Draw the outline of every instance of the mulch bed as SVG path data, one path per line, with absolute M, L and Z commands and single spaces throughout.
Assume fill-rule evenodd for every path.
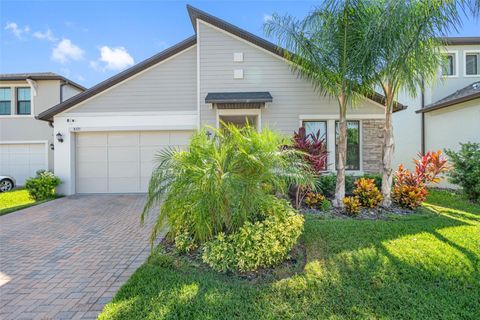
M 329 210 L 323 211 L 316 209 L 302 208 L 298 211 L 303 214 L 312 214 L 317 215 L 323 218 L 359 219 L 368 220 L 387 220 L 391 214 L 400 215 L 406 215 L 410 214 L 415 213 L 415 210 L 408 209 L 393 205 L 389 209 L 381 207 L 375 208 L 361 208 L 359 215 L 355 216 L 348 215 L 344 210 L 338 208 L 332 207 Z
M 302 273 L 306 262 L 306 251 L 301 238 L 291 252 L 288 258 L 282 263 L 272 268 L 267 268 L 249 272 L 227 272 L 226 275 L 230 276 L 234 276 L 253 283 L 264 283 L 291 277 L 296 274 Z M 158 244 L 163 250 L 165 254 L 178 258 L 184 259 L 188 263 L 197 268 L 208 270 L 212 270 L 208 265 L 203 262 L 201 257 L 202 253 L 201 249 L 197 249 L 191 252 L 179 254 L 176 250 L 173 242 L 165 238 Z

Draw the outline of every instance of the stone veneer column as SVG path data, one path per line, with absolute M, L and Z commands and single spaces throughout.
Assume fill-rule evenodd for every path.
M 380 173 L 382 169 L 382 154 L 383 132 L 385 120 L 371 119 L 373 120 L 362 120 L 362 147 L 363 167 L 363 171 L 367 173 Z

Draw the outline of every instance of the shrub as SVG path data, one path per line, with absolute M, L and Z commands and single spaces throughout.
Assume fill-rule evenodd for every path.
M 271 216 L 261 222 L 252 223 L 248 222 L 235 233 L 228 236 L 222 233 L 216 236 L 216 238 L 205 243 L 202 258 L 211 268 L 219 272 L 234 271 L 246 272 L 274 266 L 282 262 L 287 256 L 297 241 L 302 232 L 304 220 L 303 216 L 296 214 L 292 211 L 283 216 Z
M 449 170 L 449 166 L 446 159 L 442 155 L 442 151 L 440 150 L 436 152 L 428 152 L 419 159 L 414 159 L 415 167 L 415 172 L 411 172 L 400 165 L 394 176 L 395 182 L 392 191 L 392 197 L 396 203 L 403 207 L 413 209 L 419 206 L 425 200 L 428 195 L 426 187 L 428 183 L 437 183 L 441 181 L 439 175 Z
M 336 174 L 324 174 L 319 177 L 316 184 L 319 191 L 327 197 L 330 198 L 334 197 L 335 192 L 336 178 Z M 355 187 L 354 183 L 359 177 L 349 174 L 345 176 L 345 190 L 347 194 L 352 194 Z M 374 179 L 376 187 L 381 190 L 381 183 L 382 179 L 381 175 L 377 174 L 365 174 L 360 177 L 367 178 Z
M 368 208 L 374 208 L 378 206 L 383 199 L 381 193 L 375 184 L 375 179 L 361 178 L 355 181 L 355 185 L 356 187 L 353 193 L 359 200 L 361 205 Z
M 316 182 L 317 190 L 321 191 L 321 193 L 327 197 L 331 198 L 335 196 L 336 175 L 334 174 L 324 174 L 319 177 Z
M 176 250 L 180 253 L 185 253 L 190 252 L 196 249 L 197 245 L 194 241 L 194 240 L 188 232 L 184 231 L 185 232 L 180 232 L 175 236 L 174 241 Z
M 324 197 L 321 193 L 317 193 L 310 191 L 308 192 L 307 192 L 305 197 L 304 200 L 305 204 L 310 208 L 317 208 L 322 204 L 324 200 L 326 200 L 325 195 Z
M 344 207 L 345 205 L 345 210 L 347 213 L 348 214 L 352 216 L 357 216 L 360 212 L 361 205 L 359 199 L 356 197 L 346 197 L 343 199 Z
M 324 137 L 320 137 L 320 130 L 315 134 L 306 134 L 306 131 L 304 127 L 301 127 L 298 132 L 294 132 L 293 143 L 294 148 L 301 151 L 305 153 L 307 162 L 311 165 L 312 169 L 318 174 L 327 169 L 327 154 L 326 141 Z
M 480 143 L 466 143 L 461 145 L 461 149 L 457 152 L 450 150 L 446 150 L 446 154 L 453 163 L 453 169 L 450 173 L 449 181 L 462 187 L 462 190 L 471 201 L 480 201 Z
M 151 208 L 158 204 L 160 211 L 150 237 L 151 245 L 166 225 L 170 226 L 168 236 L 171 238 L 187 229 L 197 245 L 211 239 L 223 231 L 227 235 L 235 232 L 247 222 L 256 222 L 259 218 L 259 213 L 266 199 L 273 194 L 286 194 L 290 184 L 314 186 L 314 176 L 309 165 L 304 159 L 304 154 L 292 148 L 284 148 L 291 140 L 266 129 L 260 132 L 249 126 L 238 128 L 233 125 L 225 124 L 222 129 L 209 128 L 212 134 L 207 134 L 206 127 L 192 136 L 187 150 L 163 149 L 157 156 L 158 165 L 153 171 L 148 190 L 147 201 L 142 214 L 142 221 Z
M 414 209 L 419 206 L 422 202 L 426 200 L 428 193 L 427 189 L 423 186 L 405 185 L 400 185 L 394 187 L 392 191 L 392 197 L 395 202 L 402 207 L 412 209 Z
M 331 207 L 331 202 L 327 199 L 325 198 L 320 204 L 318 207 L 319 210 L 324 211 L 328 211 Z
M 37 172 L 36 177 L 27 179 L 25 186 L 31 198 L 36 201 L 40 201 L 55 198 L 56 194 L 55 188 L 59 186 L 61 182 L 59 178 L 55 176 L 52 172 L 48 171 L 41 170 Z

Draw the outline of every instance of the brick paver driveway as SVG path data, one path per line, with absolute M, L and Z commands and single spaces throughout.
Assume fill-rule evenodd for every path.
M 139 224 L 139 214 L 142 210 L 145 199 L 145 195 L 83 195 L 67 197 L 9 214 L 0 217 L 0 319 L 86 319 L 95 318 L 119 288 L 145 260 L 149 253 L 148 235 L 150 222 L 142 229 Z

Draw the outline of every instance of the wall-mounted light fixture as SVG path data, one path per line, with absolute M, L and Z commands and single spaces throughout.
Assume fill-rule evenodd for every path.
M 52 142 L 49 146 L 51 150 L 54 150 L 54 145 Z
M 59 131 L 56 135 L 57 141 L 61 143 L 63 143 L 64 139 L 63 140 L 63 136 Z

